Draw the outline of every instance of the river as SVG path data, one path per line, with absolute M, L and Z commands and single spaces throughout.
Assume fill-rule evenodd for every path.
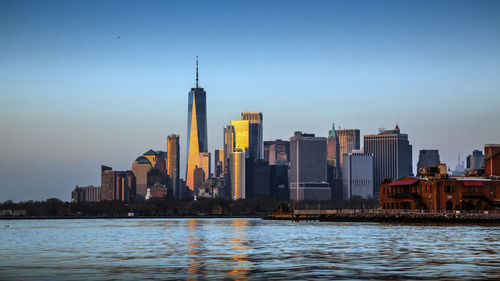
M 383 280 L 428 280 L 432 279 L 453 280 L 500 280 L 500 226 L 458 225 L 408 225 L 398 224 L 271 221 L 255 219 L 73 219 L 69 220 L 0 220 L 0 280 L 153 280 L 176 279 L 196 280 L 211 279 L 260 280 L 266 279 Z

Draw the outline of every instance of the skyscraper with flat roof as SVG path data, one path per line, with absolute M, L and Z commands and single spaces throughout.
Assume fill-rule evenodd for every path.
M 199 158 L 200 152 L 208 152 L 207 131 L 206 95 L 204 89 L 199 87 L 198 82 L 198 59 L 196 65 L 196 87 L 191 89 L 188 95 L 188 112 L 187 135 L 187 153 L 186 186 L 193 191 L 193 180 L 194 170 L 196 166 L 200 166 L 200 160 Z
M 180 160 L 179 137 L 179 135 L 172 134 L 167 137 L 167 174 L 169 177 L 171 187 L 173 192 L 173 197 L 177 199 L 182 199 L 183 192 L 180 188 L 179 178 L 180 174 L 179 164 Z
M 249 151 L 250 142 L 249 135 L 249 126 L 250 124 L 248 120 L 232 120 L 230 123 L 234 130 L 235 149 L 238 148 L 242 150 L 246 154 L 247 151 Z
M 245 175 L 246 177 L 245 164 L 246 158 L 245 153 L 242 149 L 236 148 L 230 155 L 230 163 L 231 185 L 231 199 L 235 200 L 242 199 L 246 199 L 246 185 L 245 187 L 246 182 Z
M 295 201 L 308 200 L 329 200 L 331 197 L 331 189 L 327 180 L 327 139 L 323 137 L 317 137 L 313 134 L 307 134 L 297 131 L 290 139 L 290 199 Z
M 411 175 L 412 171 L 410 169 L 411 165 L 410 160 L 411 148 L 407 134 L 401 134 L 397 124 L 394 130 L 384 130 L 375 135 L 364 135 L 364 152 L 368 154 L 372 153 L 374 160 L 374 190 L 373 194 L 375 199 L 379 197 L 379 186 L 386 179 L 399 179 L 403 177 Z
M 205 181 L 210 177 L 211 167 L 211 154 L 208 152 L 201 152 L 199 156 L 200 158 L 200 164 L 199 168 L 203 169 L 205 176 Z
M 339 148 L 340 152 L 338 153 L 340 163 L 340 167 L 342 167 L 343 163 L 343 155 L 347 153 L 351 153 L 354 150 L 359 150 L 360 148 L 360 130 L 358 129 L 337 129 L 336 132 L 338 136 L 339 144 Z
M 425 168 L 430 167 L 436 167 L 439 163 L 440 165 L 440 159 L 438 150 L 431 150 L 425 149 L 419 151 L 419 158 L 417 164 L 417 169 Z
M 249 120 L 249 146 L 247 154 L 247 158 L 256 159 L 263 159 L 264 155 L 263 154 L 263 114 L 260 112 L 241 112 L 241 120 Z

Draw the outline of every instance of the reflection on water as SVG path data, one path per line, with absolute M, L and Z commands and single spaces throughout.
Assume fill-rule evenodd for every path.
M 249 224 L 249 220 L 235 219 L 233 222 L 233 235 L 231 241 L 231 249 L 234 250 L 232 254 L 232 258 L 236 263 L 233 269 L 228 273 L 236 280 L 248 280 L 248 274 L 251 268 L 251 264 L 248 260 L 248 256 L 249 246 L 247 246 L 246 233 L 246 229 Z
M 110 280 L 175 279 L 196 280 L 231 279 L 235 280 L 264 279 L 383 280 L 425 280 L 434 279 L 451 280 L 500 280 L 500 226 L 476 226 L 398 225 L 371 223 L 316 223 L 280 221 L 265 221 L 254 219 L 104 219 L 99 220 L 17 220 L 9 221 L 10 228 L 0 228 L 0 280 Z

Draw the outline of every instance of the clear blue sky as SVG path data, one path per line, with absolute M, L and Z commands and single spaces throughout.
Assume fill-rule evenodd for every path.
M 75 185 L 100 184 L 99 164 L 107 164 L 118 170 L 130 169 L 135 158 L 151 148 L 166 150 L 166 137 L 173 132 L 181 135 L 182 163 L 184 169 L 187 119 L 187 93 L 194 84 L 194 64 L 196 54 L 200 56 L 200 84 L 207 92 L 209 151 L 222 147 L 222 128 L 243 111 L 261 111 L 264 115 L 264 139 L 288 139 L 296 129 L 325 136 L 333 120 L 337 126 L 361 129 L 362 135 L 376 133 L 380 127 L 391 128 L 398 122 L 402 131 L 409 134 L 416 162 L 419 149 L 439 149 L 442 161 L 455 168 L 458 152 L 463 157 L 474 149 L 483 149 L 485 143 L 500 143 L 500 1 L 66 1 L 2 1 L 0 6 L 0 201 L 41 200 L 52 197 L 68 200 Z

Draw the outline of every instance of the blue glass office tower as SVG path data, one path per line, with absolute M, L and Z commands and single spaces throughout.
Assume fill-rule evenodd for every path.
M 198 86 L 198 58 L 196 64 L 196 87 L 191 89 L 188 95 L 188 112 L 187 135 L 187 158 L 186 181 L 186 185 L 191 191 L 194 188 L 193 183 L 194 171 L 196 167 L 201 167 L 199 156 L 200 152 L 208 152 L 207 135 L 206 97 L 206 91 Z

